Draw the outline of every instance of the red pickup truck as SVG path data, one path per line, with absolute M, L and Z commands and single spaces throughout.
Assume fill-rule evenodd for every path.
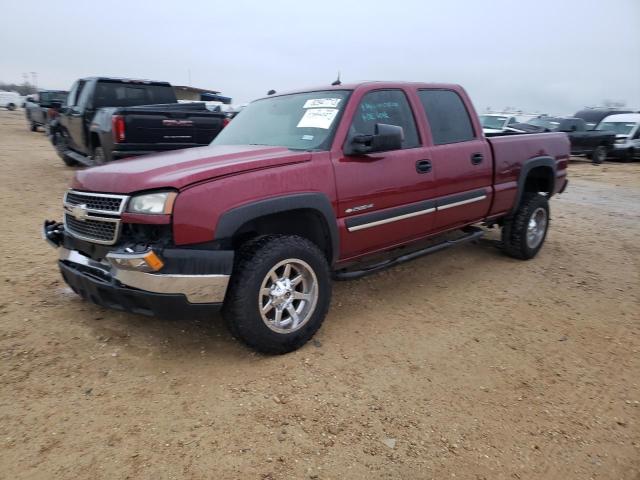
M 64 198 L 64 222 L 45 221 L 44 237 L 59 249 L 59 268 L 67 284 L 81 296 L 103 306 L 144 314 L 187 316 L 219 307 L 233 335 L 258 351 L 282 354 L 300 347 L 317 332 L 330 306 L 332 278 L 355 278 L 443 248 L 478 238 L 485 231 L 478 226 L 502 226 L 502 247 L 508 255 L 525 260 L 535 256 L 543 244 L 549 224 L 549 198 L 565 189 L 570 145 L 565 133 L 528 134 L 486 138 L 471 102 L 461 86 L 444 84 L 371 82 L 354 85 L 341 85 L 273 95 L 252 102 L 206 147 L 155 154 L 79 171 Z

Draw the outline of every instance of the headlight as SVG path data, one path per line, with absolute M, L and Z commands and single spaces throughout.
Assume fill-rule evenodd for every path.
M 172 214 L 173 206 L 177 193 L 175 192 L 155 192 L 132 197 L 129 201 L 127 211 L 131 213 L 146 214 Z
M 615 140 L 615 143 L 620 144 L 627 142 L 625 138 L 620 138 Z

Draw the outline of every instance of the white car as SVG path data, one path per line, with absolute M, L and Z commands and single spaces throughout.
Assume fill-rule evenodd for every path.
M 485 134 L 502 133 L 509 130 L 508 126 L 519 122 L 515 115 L 488 113 L 490 114 L 483 114 L 479 116 Z
M 640 113 L 628 113 L 624 114 L 616 114 L 610 115 L 605 118 L 597 125 L 596 130 L 611 131 L 616 133 L 616 138 L 613 146 L 613 150 L 610 151 L 610 155 L 624 161 L 631 161 L 636 155 L 640 154 Z
M 0 107 L 6 108 L 9 110 L 14 110 L 19 107 L 23 105 L 24 101 L 23 97 L 19 93 L 15 92 L 0 91 Z

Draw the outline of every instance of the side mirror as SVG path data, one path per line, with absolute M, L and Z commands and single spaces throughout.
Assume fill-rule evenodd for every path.
M 362 155 L 371 153 L 401 149 L 404 136 L 403 128 L 399 126 L 386 124 L 376 123 L 373 135 L 367 135 L 361 134 L 355 135 L 352 139 L 350 147 L 350 154 L 358 154 Z
M 33 97 L 30 96 L 26 97 L 26 99 L 27 102 L 36 103 L 35 99 Z

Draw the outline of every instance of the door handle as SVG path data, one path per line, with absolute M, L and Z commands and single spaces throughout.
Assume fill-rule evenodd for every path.
M 471 157 L 471 163 L 474 165 L 476 165 L 481 164 L 484 158 L 482 153 L 473 153 Z
M 426 173 L 430 172 L 432 168 L 432 163 L 428 160 L 426 160 L 422 159 L 424 160 L 418 160 L 416 163 L 416 169 L 417 173 Z

